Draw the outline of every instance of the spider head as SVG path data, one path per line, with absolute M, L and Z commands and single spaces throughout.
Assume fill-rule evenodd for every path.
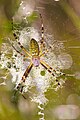
M 38 57 L 33 57 L 32 60 L 34 66 L 37 67 L 39 66 L 40 62 L 40 58 Z

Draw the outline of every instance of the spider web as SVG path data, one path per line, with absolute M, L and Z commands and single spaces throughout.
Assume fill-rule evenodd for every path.
M 42 115 L 42 119 L 44 120 L 44 115 L 43 110 L 44 110 L 42 106 L 41 105 L 45 106 L 47 104 L 48 100 L 45 95 L 48 89 L 52 89 L 56 91 L 60 88 L 63 87 L 64 82 L 65 84 L 66 79 L 60 78 L 59 81 L 61 85 L 62 86 L 58 86 L 56 82 L 57 77 L 56 76 L 52 77 L 53 76 L 49 73 L 40 65 L 37 69 L 33 67 L 27 79 L 26 78 L 25 86 L 23 91 L 24 93 L 29 92 L 33 93 L 30 95 L 31 101 L 38 103 L 38 107 L 40 110 L 39 115 Z M 47 48 L 51 47 L 48 54 L 45 54 L 47 55 L 43 57 L 43 61 L 44 60 L 58 72 L 60 73 L 61 69 L 69 69 L 71 66 L 73 62 L 72 57 L 67 53 L 65 51 L 64 43 L 61 41 L 56 40 L 52 34 L 47 34 L 49 33 L 45 32 L 45 41 Z M 25 60 L 24 62 L 24 58 L 18 54 L 17 55 L 16 51 L 11 48 L 9 44 L 5 43 L 4 43 L 1 50 L 1 59 L 0 61 L 1 69 L 5 69 L 4 68 L 8 69 L 8 70 L 12 76 L 12 82 L 17 86 L 20 81 L 23 74 L 25 70 L 29 64 L 30 63 L 29 60 Z M 40 35 L 38 30 L 33 27 L 25 27 L 19 31 L 19 40 L 25 48 L 29 50 L 29 44 L 30 40 L 32 37 L 37 40 L 38 43 L 40 39 Z M 32 8 L 28 6 L 27 9 L 31 8 L 30 10 L 26 10 L 26 8 L 25 3 L 22 2 L 21 5 L 22 5 L 20 9 L 19 7 L 18 14 L 22 9 L 24 14 L 23 15 L 21 11 L 21 14 L 18 19 L 17 12 L 14 18 L 21 21 L 21 19 L 24 19 L 25 22 L 25 18 L 25 17 L 31 14 L 33 10 Z M 77 73 L 71 75 L 78 79 L 80 79 L 80 75 L 79 72 L 75 72 Z M 4 79 L 4 82 L 0 84 L 2 85 L 5 85 L 7 76 L 6 74 L 4 78 L 4 76 L 1 77 Z M 12 52 L 12 57 L 8 58 L 7 53 L 8 55 L 11 50 Z M 18 47 L 16 44 L 18 42 L 15 42 L 16 48 L 18 49 Z M 41 74 L 41 72 L 44 72 L 44 75 Z M 32 92 L 33 89 L 35 89 L 35 92 Z M 25 9 L 26 12 L 24 12 L 24 10 Z M 26 22 L 27 24 L 28 22 L 28 21 Z M 22 8 L 24 7 L 24 9 Z M 29 14 L 26 14 L 27 13 Z M 62 52 L 63 51 L 65 52 Z

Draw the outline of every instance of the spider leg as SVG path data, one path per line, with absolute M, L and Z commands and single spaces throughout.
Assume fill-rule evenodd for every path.
M 24 73 L 20 82 L 17 86 L 17 90 L 19 90 L 22 94 L 23 90 L 25 81 L 33 66 L 33 63 L 31 61 L 30 65 L 29 65 Z
M 40 46 L 41 52 L 44 47 L 45 50 L 45 46 L 44 35 L 44 28 L 42 15 L 39 13 L 41 20 L 41 25 L 42 23 L 41 28 L 41 35 Z
M 22 46 L 20 42 L 18 42 L 19 45 L 24 52 L 30 57 L 32 57 L 30 53 Z
M 42 15 L 39 13 L 41 20 L 41 25 L 42 23 L 41 28 L 41 34 L 40 47 L 40 56 L 44 56 L 48 51 L 48 49 L 46 47 L 44 39 L 44 28 Z M 43 53 L 43 51 L 44 51 L 44 52 Z
M 14 46 L 10 41 L 9 39 L 9 42 L 16 52 L 18 53 L 25 58 L 29 58 L 26 56 L 15 48 Z
M 54 76 L 56 75 L 52 72 L 56 72 L 54 71 L 56 70 L 51 67 L 45 62 L 41 60 L 40 61 L 41 65 L 50 73 Z
M 45 43 L 44 42 L 44 28 L 42 15 L 40 13 L 41 22 L 42 26 L 41 24 L 41 32 L 42 36 L 41 34 L 42 39 L 41 40 L 41 44 Z
M 18 44 L 25 53 L 30 57 L 31 57 L 31 54 L 22 46 L 20 42 L 18 42 Z M 14 36 L 17 41 L 18 39 L 18 38 L 16 34 L 17 33 L 13 33 Z
M 19 40 L 19 38 L 14 31 L 13 26 L 13 18 L 12 21 L 12 26 L 13 34 L 14 38 L 18 41 L 18 44 L 25 53 L 30 57 L 31 57 L 31 55 L 21 44 L 18 40 Z
M 45 53 L 48 53 L 48 49 L 45 50 L 41 53 L 40 51 L 39 56 L 41 57 L 47 54 Z
M 51 67 L 45 62 L 44 61 L 40 60 L 40 64 L 51 74 L 54 76 L 55 76 L 55 74 L 56 70 Z M 56 79 L 57 84 L 60 85 L 59 81 Z

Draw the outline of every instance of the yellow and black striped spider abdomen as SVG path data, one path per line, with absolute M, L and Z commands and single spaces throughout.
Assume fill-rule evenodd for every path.
M 38 42 L 34 39 L 32 38 L 30 42 L 30 52 L 32 56 L 38 56 L 39 54 L 39 47 Z

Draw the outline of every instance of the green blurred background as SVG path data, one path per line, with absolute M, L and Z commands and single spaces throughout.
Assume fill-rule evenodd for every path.
M 55 38 L 64 43 L 65 51 L 69 54 L 70 54 L 73 60 L 73 64 L 72 65 L 69 69 L 65 70 L 65 73 L 74 74 L 77 72 L 80 72 L 80 26 L 80 11 L 79 6 L 80 8 L 80 4 L 79 0 L 73 1 L 75 0 L 62 0 L 58 1 L 50 0 L 36 0 L 35 3 L 35 7 L 38 8 L 42 8 L 43 10 L 40 9 L 40 12 L 45 11 L 41 14 L 44 16 L 45 26 L 49 27 L 51 28 L 47 28 L 50 30 L 51 34 L 53 34 Z M 6 83 L 8 84 L 5 86 L 0 86 L 0 120 L 38 120 L 39 116 L 37 114 L 38 111 L 37 104 L 34 103 L 30 101 L 29 96 L 29 94 L 27 94 L 27 100 L 25 100 L 22 96 L 18 96 L 18 94 L 14 99 L 13 96 L 14 91 L 13 90 L 14 86 L 10 80 L 11 76 L 9 75 L 7 78 Z M 65 83 L 62 88 L 55 92 L 55 91 L 50 89 L 50 90 L 47 91 L 46 96 L 47 97 L 49 101 L 47 105 L 46 104 L 44 112 L 45 114 L 45 119 L 48 120 L 58 120 L 61 118 L 57 118 L 55 114 L 54 116 L 54 109 L 59 106 L 62 105 L 75 105 L 78 107 L 80 107 L 80 79 L 76 79 L 76 77 L 68 77 Z M 17 10 L 18 10 L 20 2 L 20 0 L 0 0 L 0 48 L 1 50 L 2 43 L 7 43 L 6 38 L 8 37 L 13 38 L 12 32 L 11 29 L 11 19 L 14 15 Z M 2 76 L 8 72 L 5 68 L 5 70 L 0 69 L 0 76 Z M 26 2 L 33 5 L 33 1 L 32 3 L 30 0 L 26 0 Z M 79 116 L 74 119 L 79 120 L 80 120 L 80 116 L 78 115 Z M 3 80 L 4 79 L 0 79 L 1 83 Z M 46 24 L 48 23 L 49 25 Z

